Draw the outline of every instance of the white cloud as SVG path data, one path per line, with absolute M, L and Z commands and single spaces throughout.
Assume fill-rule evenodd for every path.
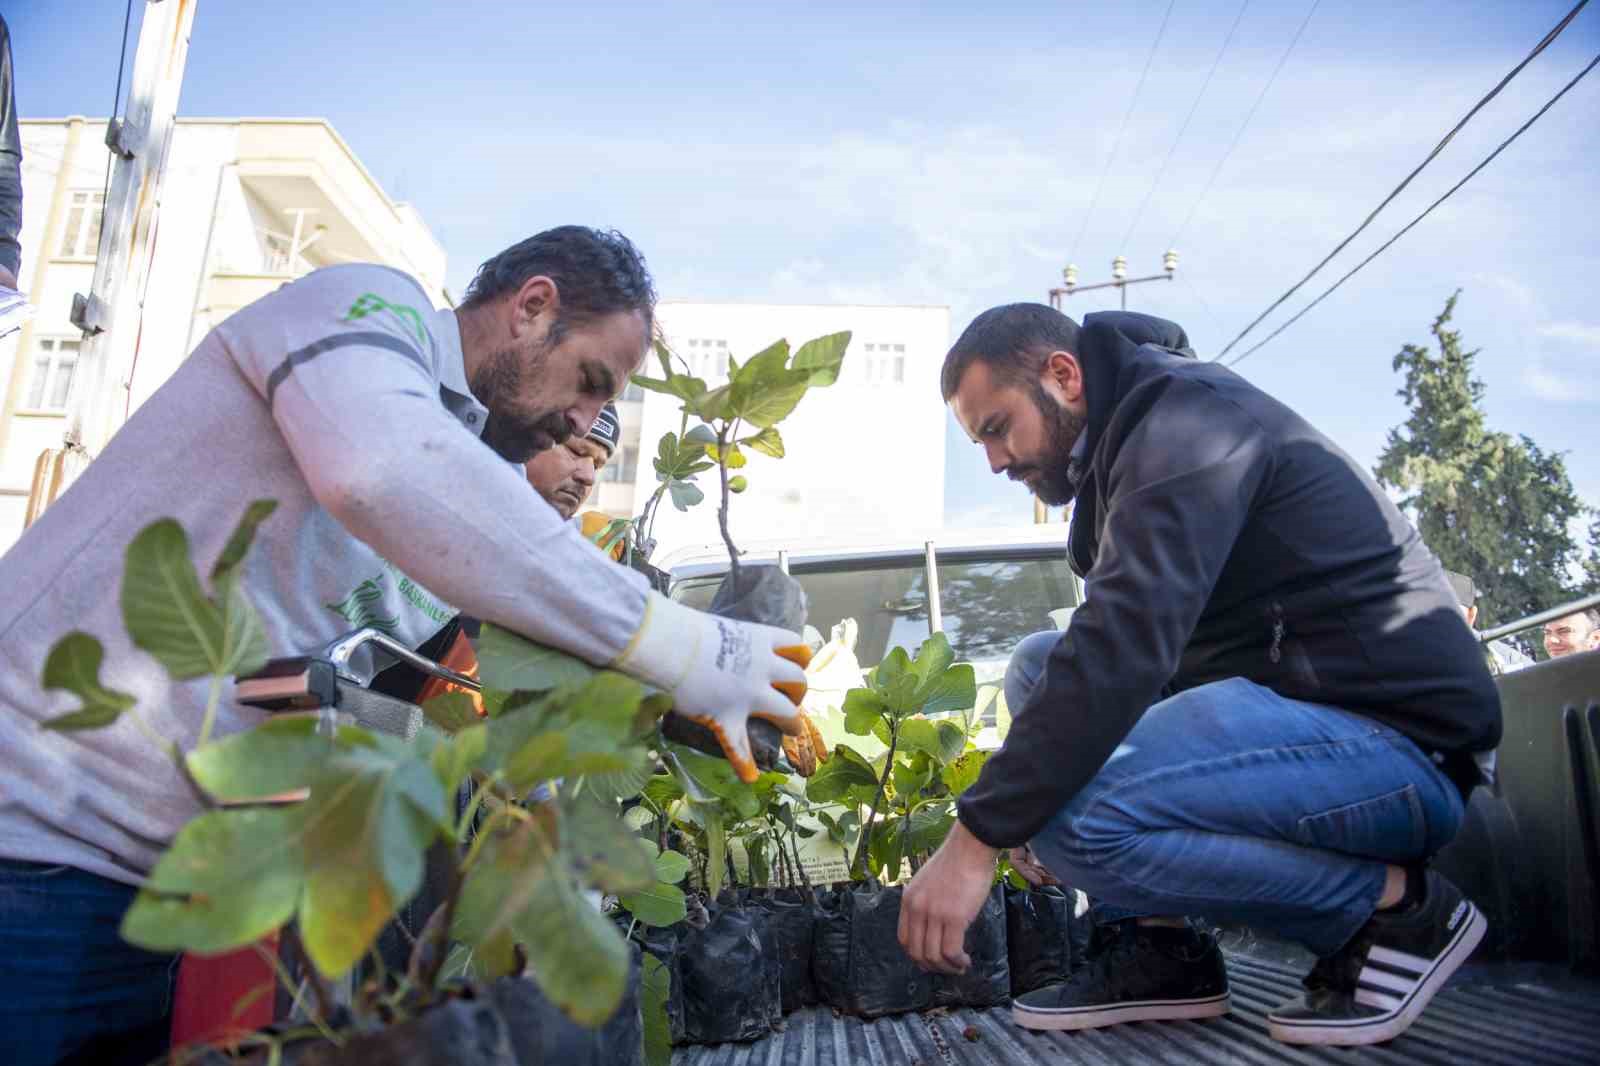
M 1587 347 L 1600 348 L 1600 324 L 1593 324 L 1575 321 L 1561 321 L 1546 324 L 1539 327 L 1537 332 L 1542 336 L 1556 340 L 1572 342 Z
M 1596 389 L 1595 378 L 1600 369 L 1592 360 L 1560 360 L 1547 356 L 1539 356 L 1530 362 L 1522 371 L 1522 386 L 1529 394 L 1546 403 L 1564 405 L 1587 404 L 1600 397 L 1600 390 Z

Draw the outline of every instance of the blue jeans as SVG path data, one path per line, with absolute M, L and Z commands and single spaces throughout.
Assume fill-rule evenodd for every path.
M 62 1060 L 97 1064 L 148 1063 L 167 1048 L 176 956 L 152 954 L 124 943 L 117 929 L 136 892 L 135 888 L 72 868 L 0 859 L 0 1062 L 10 1066 L 50 1066 Z
M 1152 705 L 1096 776 L 1030 842 L 1037 857 L 1054 875 L 1096 899 L 1097 922 L 1137 916 L 1191 915 L 1261 928 L 1326 956 L 1338 950 L 1371 916 L 1385 884 L 1386 865 L 1424 861 L 1450 841 L 1460 826 L 1464 807 L 1459 791 L 1412 741 L 1374 719 L 1322 705 L 1288 699 L 1248 680 L 1235 678 L 1194 688 Z M 1022 707 L 1060 633 L 1040 633 L 1021 641 L 1005 678 L 1005 696 L 1014 713 Z M 1074 713 L 1067 708 L 1040 708 L 1032 713 Z

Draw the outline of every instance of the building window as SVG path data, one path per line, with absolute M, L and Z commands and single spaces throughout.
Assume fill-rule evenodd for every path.
M 597 480 L 601 483 L 616 483 L 631 484 L 636 480 L 639 449 L 635 446 L 624 445 L 614 454 L 609 462 L 599 472 Z
M 71 192 L 69 210 L 59 254 L 65 257 L 92 257 L 96 254 L 102 222 L 104 205 L 104 194 L 99 191 L 84 190 Z
M 849 366 L 860 379 L 870 384 L 904 383 L 906 370 L 905 343 L 868 342 L 863 345 L 864 358 L 849 361 Z
M 42 338 L 37 341 L 37 346 L 25 409 L 32 411 L 65 412 L 70 397 L 81 340 L 69 338 Z
M 706 379 L 712 379 L 727 376 L 729 351 L 728 342 L 724 339 L 695 338 L 688 341 L 688 346 L 693 350 L 687 359 L 692 375 Z

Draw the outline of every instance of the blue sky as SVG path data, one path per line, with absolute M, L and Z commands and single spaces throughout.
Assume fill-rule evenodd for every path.
M 241 4 L 207 0 L 198 13 L 180 113 L 327 117 L 393 195 L 413 201 L 448 250 L 457 293 L 478 261 L 529 231 L 571 221 L 620 227 L 644 248 L 666 297 L 949 304 L 954 331 L 992 303 L 1042 298 L 1071 253 L 1085 283 L 1108 275 L 1111 256 L 1125 254 L 1134 273 L 1153 273 L 1182 220 L 1180 281 L 1130 289 L 1130 306 L 1181 321 L 1204 357 L 1215 352 L 1338 241 L 1571 6 L 1566 1 L 1323 3 L 1209 195 L 1195 206 L 1203 185 L 1310 5 L 1310 0 L 1253 0 L 1170 165 L 1149 190 L 1240 6 L 1238 0 L 1178 0 L 1092 217 L 1085 217 L 1168 0 L 1085 3 L 546 4 L 375 2 Z M 1402 413 L 1390 360 L 1403 343 L 1422 340 L 1448 294 L 1464 289 L 1456 322 L 1479 355 L 1491 424 L 1564 452 L 1581 494 L 1600 506 L 1600 303 L 1594 296 L 1600 162 L 1600 73 L 1583 82 L 1463 192 L 1241 369 L 1370 466 Z M 124 4 L 110 0 L 8 2 L 22 115 L 103 114 L 109 109 Z M 1458 179 L 1600 50 L 1600 10 L 1586 10 L 1554 45 L 1501 94 L 1355 245 L 1288 307 L 1296 308 Z M 1025 492 L 988 475 L 976 449 L 952 431 L 947 448 L 947 520 L 970 525 L 1027 512 Z M 1074 315 L 1112 305 L 1088 293 L 1068 303 Z

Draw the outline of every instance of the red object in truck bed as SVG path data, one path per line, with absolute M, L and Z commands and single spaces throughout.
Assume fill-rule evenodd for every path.
M 202 1041 L 223 1045 L 272 1023 L 276 999 L 274 970 L 258 949 L 277 955 L 278 939 L 276 932 L 257 944 L 218 956 L 185 955 L 180 964 L 174 1001 L 171 1035 L 173 1048 Z M 254 997 L 240 1009 L 239 1004 L 250 996 Z

